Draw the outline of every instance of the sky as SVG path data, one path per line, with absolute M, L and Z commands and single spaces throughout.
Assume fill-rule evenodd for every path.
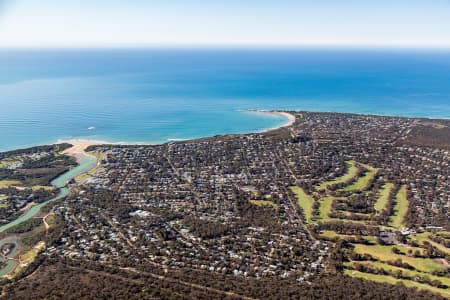
M 336 46 L 412 47 L 450 48 L 450 0 L 264 0 L 63 0 L 0 0 L 0 47 L 136 47 L 159 46 Z

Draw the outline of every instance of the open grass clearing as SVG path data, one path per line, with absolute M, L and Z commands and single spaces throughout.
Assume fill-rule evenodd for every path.
M 426 232 L 424 233 L 416 234 L 412 236 L 408 237 L 413 240 L 414 240 L 420 244 L 423 245 L 425 241 L 429 243 L 435 247 L 439 250 L 447 254 L 448 255 L 450 255 L 450 249 L 440 244 L 433 241 L 429 238 L 431 234 L 432 233 Z
M 363 165 L 367 170 L 364 176 L 360 177 L 352 184 L 342 189 L 344 191 L 362 191 L 367 189 L 369 185 L 369 184 L 373 179 L 379 170 L 368 165 Z
M 441 238 L 445 239 L 450 240 L 450 232 L 445 231 L 442 231 L 435 233 L 435 235 Z
M 437 293 L 446 297 L 450 297 L 450 290 L 441 289 L 424 284 L 418 283 L 410 280 L 398 279 L 390 276 L 365 273 L 357 271 L 351 270 L 345 270 L 345 274 L 352 277 L 356 277 L 380 283 L 388 283 L 394 285 L 398 283 L 402 283 L 408 287 L 414 287 L 423 290 L 427 290 L 432 292 Z
M 367 221 L 355 220 L 349 220 L 336 218 L 332 218 L 329 216 L 332 211 L 332 205 L 333 201 L 337 198 L 331 197 L 325 197 L 321 199 L 321 201 L 319 209 L 319 216 L 316 221 L 327 222 L 336 222 L 355 223 L 360 224 L 367 225 Z
M 0 183 L 0 188 L 8 188 L 12 186 L 22 185 L 22 182 L 17 180 L 1 180 Z
M 33 191 L 39 190 L 42 189 L 48 191 L 55 189 L 55 187 L 54 186 L 40 185 L 35 185 L 37 186 L 33 186 L 31 187 Z
M 320 236 L 328 238 L 339 238 L 343 240 L 347 240 L 350 238 L 355 238 L 362 237 L 364 240 L 375 243 L 377 239 L 373 236 L 362 236 L 350 235 L 340 234 L 330 230 L 323 230 L 322 232 L 321 230 Z
M 312 215 L 313 205 L 314 201 L 312 197 L 305 192 L 302 188 L 295 186 L 289 188 L 295 193 L 295 194 L 297 198 L 297 202 L 298 204 L 302 209 L 306 219 L 306 223 L 311 223 L 312 219 Z
M 379 194 L 376 202 L 374 206 L 374 207 L 378 214 L 379 213 L 384 209 L 385 209 L 389 199 L 389 194 L 394 187 L 394 184 L 392 183 L 387 183 L 383 185 L 379 191 Z
M 34 247 L 19 257 L 22 264 L 28 264 L 32 262 L 37 256 L 41 250 L 45 248 L 45 242 L 41 241 L 42 242 L 37 243 Z
M 437 276 L 427 273 L 420 272 L 412 270 L 410 270 L 390 265 L 382 262 L 377 262 L 366 261 L 362 262 L 358 262 L 358 263 L 362 263 L 366 265 L 373 266 L 377 268 L 382 269 L 386 271 L 402 271 L 403 275 L 410 277 L 418 277 L 418 276 L 431 278 L 429 279 L 433 280 L 438 280 L 442 283 L 448 286 L 450 286 L 450 278 L 448 277 Z M 355 263 L 348 263 L 349 265 L 353 265 Z
M 319 218 L 323 221 L 329 221 L 334 220 L 328 216 L 331 213 L 332 209 L 332 204 L 334 200 L 334 198 L 332 197 L 326 197 L 321 200 L 319 211 L 320 211 Z
M 321 199 L 321 201 L 319 209 L 320 214 L 319 215 L 318 221 L 326 222 L 335 221 L 347 222 L 354 223 L 363 224 L 367 224 L 367 221 L 351 220 L 342 219 L 336 218 L 332 218 L 329 216 L 332 211 L 332 205 L 333 201 L 337 198 L 331 197 L 325 197 Z
M 421 233 L 415 234 L 409 237 L 409 238 L 414 240 L 418 242 L 419 244 L 423 244 L 424 241 L 429 241 L 429 239 L 430 233 L 428 232 L 423 232 L 425 233 Z
M 371 214 L 361 213 L 352 212 L 340 210 L 338 212 L 343 215 L 343 219 L 350 219 L 352 216 L 359 217 L 362 219 L 367 218 L 371 216 Z M 367 221 L 369 221 L 368 219 Z
M 266 206 L 271 207 L 277 209 L 279 208 L 279 205 L 273 202 L 274 201 L 266 200 L 249 200 L 250 203 L 254 205 L 261 206 Z
M 11 166 L 16 163 L 20 163 L 22 160 L 16 157 L 11 157 L 9 158 L 4 158 L 4 159 L 0 161 L 0 168 L 7 168 Z
M 368 245 L 356 244 L 354 250 L 356 253 L 363 254 L 369 254 L 378 260 L 385 262 L 392 260 L 400 259 L 414 267 L 417 270 L 424 272 L 431 273 L 434 271 L 440 271 L 444 269 L 439 263 L 432 259 L 426 258 L 419 258 L 411 257 L 404 255 L 396 254 L 392 253 L 392 249 L 394 246 L 373 245 L 369 246 Z M 402 251 L 401 246 L 395 246 Z M 420 248 L 415 248 L 411 247 L 413 251 Z
M 49 213 L 47 217 L 46 216 L 46 221 L 49 226 L 50 226 L 55 224 L 57 219 L 54 213 Z
M 409 246 L 405 245 L 394 245 L 393 247 L 397 248 L 398 249 L 403 253 L 406 255 L 410 255 L 412 256 L 416 251 L 422 255 L 424 255 L 426 252 L 426 250 L 422 248 Z M 412 254 L 409 254 L 410 253 Z
M 391 220 L 389 225 L 395 228 L 399 228 L 403 227 L 404 223 L 404 219 L 407 213 L 409 204 L 407 198 L 407 189 L 406 185 L 402 185 L 396 196 L 396 203 L 394 207 L 394 213 L 391 217 Z
M 329 186 L 333 185 L 334 184 L 344 183 L 358 175 L 357 174 L 359 169 L 358 168 L 355 161 L 347 161 L 349 162 L 345 162 L 346 168 L 346 170 L 345 174 L 330 181 L 327 181 L 320 184 L 317 188 L 317 190 L 320 190 L 325 189 Z

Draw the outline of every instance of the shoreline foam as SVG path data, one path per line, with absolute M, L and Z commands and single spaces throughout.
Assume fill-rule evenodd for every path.
M 275 127 L 264 129 L 256 133 L 263 133 L 282 128 L 291 126 L 295 123 L 296 119 L 296 118 L 293 114 L 284 111 L 270 110 L 250 109 L 248 110 L 242 110 L 242 112 L 248 112 L 260 114 L 266 114 L 271 115 L 282 116 L 286 118 L 287 119 L 286 123 L 280 125 Z
M 89 146 L 96 145 L 104 144 L 104 142 L 102 141 L 87 140 L 79 139 L 72 139 L 74 140 L 69 140 L 59 141 L 56 143 L 68 143 L 72 145 L 73 146 L 63 151 L 62 153 L 71 156 L 75 157 L 78 162 L 82 161 L 83 156 L 88 155 L 85 151 Z
M 0 152 L 4 152 L 33 147 L 44 145 L 68 143 L 74 146 L 65 150 L 63 153 L 73 156 L 78 160 L 85 154 L 84 150 L 88 147 L 94 145 L 143 145 L 141 146 L 159 145 L 172 142 L 191 141 L 193 140 L 211 137 L 212 136 L 204 136 L 206 137 L 182 138 L 173 138 L 166 141 L 152 142 L 130 142 L 124 141 L 116 142 L 101 140 L 77 138 L 71 139 L 59 139 L 54 142 L 50 142 L 46 144 L 31 145 L 27 147 L 21 147 L 10 150 L 0 151 Z M 221 135 L 227 135 L 231 134 L 236 135 L 259 133 L 264 133 L 293 125 L 296 120 L 295 116 L 287 112 L 274 110 L 250 109 L 235 111 L 240 112 L 275 115 L 286 117 L 286 122 L 277 126 L 269 128 L 264 128 L 257 131 L 237 133 L 224 133 Z
M 200 137 L 191 139 L 188 138 L 184 139 L 169 139 L 165 142 L 161 143 L 143 142 L 111 142 L 98 140 L 80 139 L 70 139 L 66 140 L 62 139 L 57 141 L 56 144 L 61 143 L 68 143 L 73 145 L 73 147 L 66 149 L 63 153 L 76 157 L 78 159 L 84 154 L 85 154 L 84 150 L 90 146 L 97 145 L 141 145 L 145 146 L 162 144 L 170 142 L 177 142 L 193 140 L 198 139 L 207 138 L 209 137 Z M 270 128 L 266 128 L 261 130 L 247 133 L 234 133 L 237 135 L 243 134 L 260 133 L 264 133 L 286 127 L 292 126 L 296 122 L 296 117 L 290 113 L 282 111 L 272 110 L 249 109 L 247 110 L 237 110 L 237 112 L 248 112 L 252 113 L 273 115 L 285 117 L 287 121 L 284 123 L 278 126 Z M 227 135 L 225 132 L 223 135 Z

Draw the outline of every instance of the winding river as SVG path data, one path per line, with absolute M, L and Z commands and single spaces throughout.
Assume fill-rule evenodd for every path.
M 0 227 L 0 233 L 14 226 L 32 218 L 39 213 L 40 209 L 47 205 L 49 203 L 63 198 L 69 194 L 69 189 L 67 185 L 69 181 L 78 176 L 87 172 L 96 166 L 97 162 L 97 158 L 93 155 L 85 153 L 76 159 L 79 165 L 62 174 L 53 180 L 51 184 L 60 190 L 57 196 L 32 207 L 25 212 L 13 221 Z M 7 274 L 13 270 L 17 266 L 18 262 L 12 259 L 7 261 L 6 267 L 0 270 L 0 276 Z M 0 241 L 0 246 L 8 242 L 13 242 L 12 238 L 6 238 Z M 8 255 L 8 259 L 14 256 L 17 249 L 17 244 L 14 239 L 16 246 L 13 252 Z M 0 260 L 5 261 L 2 257 Z
M 85 153 L 78 158 L 77 161 L 79 165 L 64 173 L 59 176 L 50 183 L 61 190 L 57 196 L 37 205 L 36 205 L 29 209 L 13 221 L 0 227 L 0 233 L 14 226 L 35 216 L 39 212 L 41 208 L 45 206 L 49 203 L 63 198 L 69 194 L 69 190 L 66 186 L 69 181 L 78 176 L 82 174 L 87 172 L 96 166 L 97 162 L 97 158 L 93 155 Z

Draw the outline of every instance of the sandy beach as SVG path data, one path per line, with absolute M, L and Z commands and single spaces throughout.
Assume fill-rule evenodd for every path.
M 287 120 L 287 122 L 279 126 L 271 128 L 267 128 L 259 132 L 265 132 L 285 127 L 288 127 L 294 124 L 296 120 L 295 116 L 287 112 L 278 111 L 274 110 L 258 110 L 254 109 L 256 110 L 245 110 L 246 112 L 250 112 L 254 113 L 263 114 L 276 115 L 285 117 Z
M 155 145 L 151 143 L 113 142 L 111 142 L 94 140 L 74 139 L 71 140 L 60 140 L 56 143 L 67 143 L 74 145 L 70 148 L 66 149 L 63 153 L 74 157 L 78 159 L 85 154 L 85 149 L 93 145 L 111 144 L 124 145 Z M 248 112 L 260 114 L 265 114 L 282 116 L 287 119 L 286 123 L 276 127 L 264 129 L 258 132 L 266 132 L 280 128 L 284 127 L 288 127 L 294 124 L 296 120 L 295 116 L 289 113 L 280 111 L 270 110 L 258 110 L 243 110 L 243 112 Z M 180 139 L 181 141 L 185 139 Z
M 98 141 L 92 140 L 64 140 L 66 141 L 61 141 L 61 143 L 68 143 L 72 145 L 74 145 L 70 148 L 66 149 L 63 153 L 74 157 L 78 159 L 83 155 L 85 154 L 85 149 L 90 146 L 94 145 L 107 144 L 107 142 Z

